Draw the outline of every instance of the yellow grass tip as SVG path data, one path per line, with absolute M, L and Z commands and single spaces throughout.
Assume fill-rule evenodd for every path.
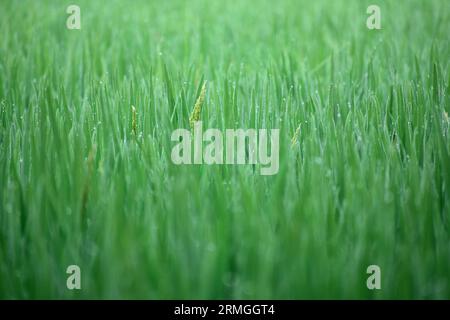
M 300 133 L 300 131 L 301 123 L 297 128 L 291 140 L 291 147 L 292 147 L 297 144 Z
M 206 93 L 206 86 L 207 82 L 206 80 L 203 84 L 199 97 L 197 99 L 191 114 L 189 118 L 189 123 L 192 130 L 193 130 L 195 122 L 196 122 L 200 120 L 202 107 L 205 97 Z
M 444 111 L 443 114 L 444 120 L 448 123 L 450 123 L 450 120 L 447 112 Z
M 137 119 L 136 113 L 137 115 L 136 110 L 136 109 L 132 104 L 131 108 L 132 114 L 132 133 L 133 133 L 135 137 L 136 135 L 137 128 L 137 124 L 136 117 Z

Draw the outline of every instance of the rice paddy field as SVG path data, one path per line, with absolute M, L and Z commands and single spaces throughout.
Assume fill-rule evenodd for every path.
M 445 0 L 214 1 L 210 0 L 172 1 L 0 1 L 0 299 L 450 299 L 450 137 L 449 58 L 450 2 Z M 190 115 L 205 83 L 204 101 L 200 116 L 204 128 L 279 129 L 279 171 L 273 175 L 260 175 L 259 165 L 175 165 L 171 159 L 173 130 L 190 127 Z M 366 28 L 367 6 L 374 4 L 381 8 L 381 30 Z M 78 265 L 81 271 L 81 290 L 69 290 L 66 284 L 69 265 Z M 370 264 L 381 269 L 381 289 L 369 290 L 366 283 Z M 81 29 L 67 29 L 68 5 L 80 7 Z

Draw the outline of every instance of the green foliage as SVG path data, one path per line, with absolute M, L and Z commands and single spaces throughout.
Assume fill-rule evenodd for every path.
M 368 30 L 365 25 L 368 1 L 345 0 L 285 1 L 80 1 L 82 30 L 68 30 L 65 25 L 67 1 L 0 1 L 0 248 L 0 298 L 352 298 L 450 298 L 450 229 L 449 50 L 450 13 L 448 0 L 377 1 L 382 11 L 382 30 Z M 202 113 L 203 126 L 218 128 L 280 128 L 280 172 L 275 176 L 261 176 L 253 166 L 174 166 L 170 159 L 172 129 L 183 127 L 189 129 L 189 116 L 205 80 L 209 81 Z M 66 287 L 66 267 L 72 263 L 82 267 L 82 291 L 69 291 Z M 366 267 L 372 263 L 382 267 L 382 290 L 370 291 L 366 288 Z M 296 144 L 291 147 L 291 139 L 300 125 Z M 131 106 L 136 106 L 135 123 Z

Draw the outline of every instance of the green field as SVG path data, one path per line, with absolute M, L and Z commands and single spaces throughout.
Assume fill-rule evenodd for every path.
M 442 0 L 215 1 L 211 0 L 171 1 L 0 1 L 0 299 L 136 298 L 141 299 L 193 298 L 206 299 L 450 299 L 450 133 L 449 60 L 450 1 Z M 208 81 L 201 119 L 205 128 L 255 128 L 280 129 L 280 167 L 277 175 L 260 176 L 259 165 L 174 165 L 171 160 L 171 133 L 178 128 L 189 128 L 189 118 L 204 82 Z M 380 5 L 382 30 L 369 30 L 366 26 L 368 5 Z M 66 7 L 76 3 L 81 9 L 81 30 L 68 30 Z M 66 285 L 68 265 L 80 266 L 82 290 L 69 290 Z M 366 285 L 368 265 L 381 267 L 381 290 L 369 290 Z M 297 143 L 290 143 L 298 127 Z

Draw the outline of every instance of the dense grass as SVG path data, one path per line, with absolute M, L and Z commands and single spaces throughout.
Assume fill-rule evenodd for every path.
M 450 200 L 449 79 L 450 2 L 444 0 L 348 1 L 153 1 L 0 1 L 0 260 L 0 298 L 450 298 Z M 229 128 L 280 128 L 280 172 L 273 176 L 261 176 L 254 166 L 174 166 L 170 159 L 170 133 L 176 128 L 189 128 L 189 116 L 204 80 L 209 80 L 202 116 L 204 127 Z M 372 32 L 366 28 L 366 6 L 376 2 L 382 9 L 382 30 Z M 82 267 L 82 291 L 69 291 L 66 287 L 66 267 L 72 263 Z M 366 267 L 372 263 L 382 267 L 382 290 L 370 291 L 366 288 Z M 82 30 L 66 30 L 66 6 L 75 3 L 81 6 Z M 133 134 L 131 104 L 137 108 L 137 133 Z M 291 149 L 290 140 L 300 124 L 298 143 Z

